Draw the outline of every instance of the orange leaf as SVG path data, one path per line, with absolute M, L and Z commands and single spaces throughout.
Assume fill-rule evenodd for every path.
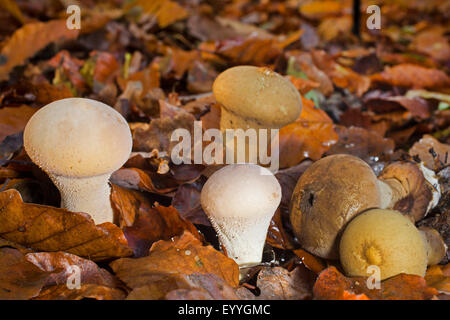
M 338 140 L 338 136 L 335 132 L 333 122 L 324 111 L 314 107 L 313 102 L 303 98 L 303 108 L 300 117 L 293 123 L 281 128 L 280 132 L 280 167 L 282 168 L 294 166 L 307 158 L 314 160 L 320 159 L 323 154 Z
M 196 273 L 205 274 L 214 274 L 226 281 L 226 283 L 233 287 L 237 287 L 239 283 L 239 274 L 238 265 L 231 259 L 225 256 L 210 246 L 203 246 L 202 243 L 189 232 L 184 232 L 182 236 L 166 241 L 161 240 L 153 244 L 147 257 L 135 259 L 125 258 L 117 260 L 111 263 L 112 268 L 120 279 L 133 289 L 145 286 L 157 279 L 165 276 L 177 274 L 188 275 Z
M 69 30 L 66 26 L 66 20 L 51 20 L 53 21 L 44 22 L 30 23 L 25 25 L 16 31 L 3 47 L 0 53 L 1 58 L 6 60 L 7 63 L 0 65 L 0 80 L 6 80 L 10 71 L 16 66 L 21 65 L 29 58 L 48 45 L 53 42 L 64 39 L 73 39 L 77 37 L 79 32 L 77 29 Z
M 393 67 L 386 67 L 384 71 L 371 77 L 372 81 L 386 83 L 396 86 L 410 87 L 415 89 L 426 88 L 436 88 L 445 87 L 450 85 L 450 78 L 443 71 L 435 69 L 425 68 L 417 65 L 409 64 L 400 64 Z
M 450 295 L 450 264 L 444 265 L 437 265 L 429 267 L 426 273 L 425 277 L 426 283 L 427 281 L 428 286 L 432 287 L 436 289 L 440 292 Z
M 18 107 L 7 107 L 0 109 L 0 142 L 4 140 L 8 136 L 23 131 L 28 121 L 31 117 L 38 109 L 25 105 Z
M 27 247 L 42 251 L 63 251 L 90 258 L 94 260 L 102 260 L 114 257 L 129 256 L 132 252 L 128 245 L 123 233 L 118 227 L 111 223 L 104 223 L 96 226 L 91 217 L 86 213 L 77 213 L 62 209 L 42 205 L 23 203 L 19 191 L 12 189 L 0 193 L 0 237 Z

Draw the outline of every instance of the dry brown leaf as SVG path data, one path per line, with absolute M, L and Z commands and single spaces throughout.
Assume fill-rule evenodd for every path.
M 322 70 L 329 76 L 336 86 L 343 88 L 347 88 L 351 92 L 355 93 L 357 96 L 361 96 L 369 89 L 371 82 L 370 78 L 366 76 L 360 75 L 352 70 L 339 64 L 334 61 L 332 57 L 322 50 L 313 50 L 311 53 L 315 65 Z
M 125 292 L 122 290 L 105 286 L 93 284 L 81 284 L 81 289 L 69 289 L 65 283 L 64 285 L 57 285 L 45 288 L 41 292 L 37 297 L 33 298 L 33 300 L 79 300 L 87 298 L 87 299 L 106 300 L 123 300 L 126 296 Z
M 312 296 L 312 291 L 313 277 L 304 267 L 299 266 L 290 272 L 282 267 L 269 268 L 267 267 L 263 268 L 259 273 L 257 279 L 257 287 L 262 291 L 258 299 L 267 300 L 301 300 L 310 299 Z
M 184 275 L 174 274 L 163 277 L 147 285 L 135 289 L 128 295 L 127 299 L 134 300 L 160 300 L 160 299 L 175 300 L 237 300 L 235 289 L 231 287 L 221 278 L 213 274 L 206 274 L 194 273 L 190 275 Z
M 414 144 L 409 151 L 409 155 L 413 157 L 418 157 L 420 161 L 424 162 L 425 166 L 432 170 L 437 171 L 449 164 L 450 164 L 450 145 L 441 143 L 431 135 L 424 135 L 421 139 Z
M 391 67 L 386 67 L 384 71 L 371 77 L 372 81 L 377 82 L 387 83 L 391 85 L 398 86 L 407 87 L 415 89 L 428 88 L 432 89 L 448 87 L 450 84 L 450 79 L 446 74 L 446 73 L 440 70 L 427 68 L 418 65 L 410 64 L 401 64 Z
M 36 296 L 37 296 L 46 282 L 49 272 L 44 271 L 25 259 L 24 255 L 17 250 L 10 248 L 0 248 L 0 300 L 27 300 Z
M 306 17 L 312 19 L 320 19 L 331 16 L 336 16 L 341 14 L 344 7 L 342 3 L 338 1 L 314 1 L 302 5 L 299 9 L 300 13 Z
M 151 245 L 157 241 L 162 240 L 168 240 L 175 236 L 181 236 L 186 231 L 188 231 L 198 239 L 203 241 L 203 238 L 192 223 L 181 218 L 177 210 L 172 207 L 157 206 L 153 208 L 143 205 L 141 201 L 139 208 L 136 208 L 137 216 L 132 226 L 123 227 L 124 233 L 128 241 L 130 247 L 133 248 L 135 257 L 140 257 L 147 256 Z
M 64 251 L 95 260 L 102 260 L 115 257 L 129 256 L 132 252 L 128 245 L 123 233 L 118 227 L 111 223 L 104 223 L 96 226 L 91 217 L 86 213 L 76 213 L 66 210 L 42 205 L 23 203 L 18 191 L 12 189 L 0 193 L 0 237 L 39 251 Z
M 39 109 L 23 105 L 19 107 L 7 107 L 0 109 L 0 142 L 4 140 L 7 136 L 23 131 L 30 117 Z
M 65 284 L 72 273 L 73 275 L 73 266 L 80 267 L 81 284 L 92 284 L 106 286 L 113 288 L 119 286 L 119 281 L 106 270 L 99 267 L 97 264 L 90 260 L 84 259 L 73 254 L 62 252 L 40 252 L 36 253 L 30 253 L 26 254 L 25 259 L 36 266 L 41 270 L 50 273 L 46 281 L 45 286 L 51 286 Z
M 338 136 L 334 130 L 334 126 L 332 121 L 324 111 L 315 107 L 312 101 L 303 98 L 303 108 L 300 117 L 293 123 L 281 128 L 279 133 L 280 161 L 280 168 L 284 168 L 293 166 L 308 158 L 313 160 L 317 160 L 338 140 Z
M 111 267 L 119 278 L 132 288 L 142 287 L 160 278 L 164 275 L 176 274 L 187 275 L 195 273 L 208 274 L 214 274 L 223 279 L 228 284 L 233 287 L 237 287 L 239 283 L 239 274 L 238 265 L 231 259 L 225 256 L 210 246 L 205 246 L 189 232 L 184 232 L 182 236 L 166 241 L 162 240 L 153 244 L 147 257 L 135 259 L 125 258 L 117 260 L 111 263 Z
M 181 6 L 176 2 L 169 0 L 156 0 L 150 1 L 142 0 L 138 0 L 130 3 L 125 7 L 125 10 L 128 11 L 133 8 L 140 8 L 143 13 L 152 15 L 156 17 L 158 24 L 162 29 L 172 24 L 177 21 L 184 19 L 188 16 L 188 11 Z
M 253 35 L 245 39 L 229 40 L 222 41 L 217 44 L 215 52 L 219 55 L 224 57 L 229 60 L 233 64 L 248 64 L 260 66 L 268 64 L 280 54 L 282 49 L 278 41 L 273 38 L 260 38 Z
M 41 22 L 29 23 L 17 30 L 1 49 L 0 55 L 6 62 L 0 66 L 0 80 L 6 80 L 11 70 L 16 66 L 21 65 L 29 58 L 52 42 L 58 41 L 64 39 L 75 39 L 78 35 L 79 31 L 77 29 L 71 30 L 66 27 L 66 20 L 53 20 L 46 22 Z

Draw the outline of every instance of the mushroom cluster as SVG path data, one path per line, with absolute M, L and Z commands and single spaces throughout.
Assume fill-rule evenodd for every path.
M 114 218 L 110 200 L 110 187 L 108 182 L 111 174 L 125 163 L 131 153 L 132 143 L 131 133 L 127 122 L 119 113 L 109 106 L 94 100 L 82 98 L 67 98 L 50 103 L 34 114 L 27 124 L 24 133 L 24 145 L 27 153 L 34 163 L 44 170 L 49 176 L 61 193 L 61 206 L 75 212 L 82 212 L 89 213 L 97 224 L 105 222 L 113 222 Z
M 347 223 L 354 217 L 365 210 L 373 208 L 394 209 L 409 215 L 414 221 L 420 220 L 433 207 L 437 204 L 440 194 L 440 188 L 436 179 L 421 167 L 409 162 L 396 162 L 389 165 L 383 170 L 378 178 L 369 165 L 359 158 L 350 155 L 340 154 L 326 157 L 315 162 L 300 178 L 292 195 L 290 213 L 290 217 L 295 233 L 303 247 L 309 251 L 323 258 L 335 259 L 339 257 L 338 248 L 339 238 Z

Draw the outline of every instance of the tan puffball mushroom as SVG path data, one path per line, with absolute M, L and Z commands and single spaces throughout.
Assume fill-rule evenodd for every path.
M 381 275 L 381 280 L 403 273 L 424 276 L 427 268 L 427 251 L 420 232 L 410 220 L 409 218 L 396 211 L 379 209 L 373 209 L 360 214 L 351 221 L 346 228 L 342 236 L 340 243 L 340 257 L 341 263 L 345 271 L 348 276 L 361 276 L 366 277 L 370 275 L 368 267 L 374 265 L 380 268 Z
M 429 266 L 438 264 L 445 256 L 447 252 L 447 247 L 443 239 L 437 230 L 425 226 L 419 227 L 419 229 L 426 247 L 427 255 L 427 263 Z
M 371 167 L 362 160 L 350 155 L 341 154 L 326 157 L 317 161 L 308 168 L 299 179 L 293 193 L 290 206 L 290 218 L 294 232 L 303 248 L 314 254 L 324 258 L 333 259 L 338 259 L 338 245 L 339 237 L 346 224 L 356 215 L 366 209 L 379 207 L 380 201 L 380 192 L 376 177 Z
M 96 223 L 113 222 L 113 213 L 110 201 L 110 187 L 108 181 L 112 172 L 120 168 L 126 161 L 130 154 L 132 146 L 132 139 L 130 130 L 126 121 L 117 111 L 105 104 L 94 100 L 81 98 L 69 98 L 56 101 L 47 105 L 34 114 L 27 124 L 24 133 L 24 146 L 31 159 L 48 174 L 61 193 L 61 206 L 73 212 L 85 212 L 91 214 Z
M 225 129 L 278 129 L 295 121 L 300 115 L 302 107 L 302 101 L 299 93 L 295 86 L 290 81 L 279 74 L 267 68 L 251 66 L 236 66 L 228 69 L 221 73 L 216 79 L 213 84 L 213 92 L 215 97 L 221 108 L 221 116 L 220 125 L 221 131 L 225 133 Z M 267 132 L 267 145 L 270 146 L 270 139 L 271 131 Z
M 269 225 L 272 218 L 281 200 L 281 188 L 277 180 L 269 170 L 254 164 L 233 164 L 224 167 L 213 174 L 206 182 L 201 193 L 201 205 L 215 229 L 222 244 L 230 258 L 234 259 L 241 268 L 259 264 L 262 259 L 262 254 Z

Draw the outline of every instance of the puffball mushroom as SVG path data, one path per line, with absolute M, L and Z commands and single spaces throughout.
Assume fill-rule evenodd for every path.
M 317 161 L 308 168 L 300 178 L 293 192 L 290 207 L 290 219 L 294 232 L 303 248 L 310 252 L 323 258 L 338 259 L 338 239 L 345 225 L 356 215 L 366 209 L 378 207 L 381 201 L 376 177 L 370 166 L 360 159 L 350 155 L 341 154 L 326 157 Z
M 377 178 L 370 166 L 360 159 L 350 155 L 339 154 L 326 157 L 317 161 L 305 171 L 298 181 L 291 200 L 290 217 L 294 232 L 305 249 L 323 258 L 338 259 L 338 247 L 339 237 L 348 221 L 361 212 L 369 208 L 396 209 L 409 216 L 415 221 L 423 217 L 433 206 L 437 205 L 440 195 L 439 184 L 428 171 L 425 167 L 409 162 L 396 162 L 387 166 Z
M 302 101 L 299 93 L 295 86 L 290 81 L 279 74 L 267 68 L 251 66 L 236 66 L 228 69 L 221 73 L 216 79 L 213 84 L 213 92 L 215 97 L 221 108 L 221 116 L 220 125 L 221 131 L 225 133 L 225 129 L 278 129 L 286 125 L 295 121 L 300 115 L 302 107 Z M 270 147 L 270 131 L 267 135 L 268 138 L 267 143 Z
M 113 222 L 113 213 L 110 201 L 110 188 L 108 181 L 112 172 L 120 168 L 127 160 L 131 152 L 132 144 L 131 132 L 126 121 L 117 111 L 105 104 L 94 100 L 81 98 L 69 98 L 56 101 L 47 105 L 34 114 L 27 124 L 24 133 L 24 146 L 31 159 L 48 174 L 61 193 L 61 206 L 73 212 L 85 212 L 91 214 L 96 223 Z
M 369 276 L 368 271 L 368 266 L 375 265 L 380 268 L 381 276 L 381 280 L 403 273 L 424 276 L 427 268 L 427 251 L 421 234 L 409 218 L 396 211 L 379 209 L 374 209 L 365 212 L 354 218 L 348 225 L 343 233 L 340 243 L 340 261 L 347 275 L 352 276 Z
M 447 247 L 443 239 L 437 230 L 425 226 L 419 227 L 419 229 L 425 245 L 427 253 L 427 263 L 429 266 L 437 264 L 444 258 L 447 252 Z
M 220 241 L 230 258 L 234 259 L 241 268 L 252 266 L 260 263 L 262 259 L 262 254 L 269 224 L 281 200 L 281 188 L 277 180 L 269 170 L 254 164 L 233 164 L 224 167 L 214 173 L 206 182 L 201 193 L 201 205 L 216 231 Z

